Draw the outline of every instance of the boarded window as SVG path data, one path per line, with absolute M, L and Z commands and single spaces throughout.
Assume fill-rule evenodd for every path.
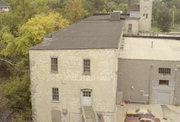
M 159 85 L 169 85 L 169 80 L 159 80 Z
M 59 101 L 59 88 L 52 88 L 52 100 L 55 101 Z
M 83 64 L 83 73 L 86 74 L 90 74 L 90 59 L 84 59 Z
M 169 74 L 171 74 L 171 68 L 159 68 L 159 73 L 164 75 Z
M 52 122 L 61 122 L 61 111 L 57 110 L 51 110 L 51 116 Z
M 58 58 L 51 58 L 51 72 L 58 72 Z

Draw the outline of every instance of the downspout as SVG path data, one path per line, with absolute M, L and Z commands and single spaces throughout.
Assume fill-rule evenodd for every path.
M 152 75 L 153 71 L 152 73 L 154 65 L 152 63 L 149 68 L 149 83 L 148 96 L 148 104 L 152 103 L 151 102 L 152 92 Z

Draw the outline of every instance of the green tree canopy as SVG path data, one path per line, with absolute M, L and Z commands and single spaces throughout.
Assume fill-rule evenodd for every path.
M 160 8 L 157 13 L 157 23 L 159 28 L 164 32 L 168 32 L 170 28 L 172 21 L 172 15 L 170 10 L 163 4 L 160 6 Z

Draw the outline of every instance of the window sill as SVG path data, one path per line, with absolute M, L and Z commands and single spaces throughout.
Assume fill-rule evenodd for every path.
M 92 74 L 90 73 L 83 73 L 83 75 L 84 75 L 88 76 Z
M 52 99 L 52 103 L 60 103 L 60 101 L 53 101 Z
M 54 74 L 58 74 L 58 71 L 52 71 L 49 73 Z

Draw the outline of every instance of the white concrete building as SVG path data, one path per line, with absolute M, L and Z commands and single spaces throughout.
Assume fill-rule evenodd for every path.
M 123 47 L 120 52 L 119 58 L 118 87 L 118 91 L 123 93 L 123 99 L 132 102 L 154 103 L 157 104 L 180 104 L 180 94 L 179 90 L 180 78 L 180 41 L 175 39 L 159 38 L 147 38 L 129 37 L 125 37 L 123 41 Z
M 140 0 L 140 1 L 139 5 L 132 5 L 134 6 L 129 5 L 128 10 L 129 15 L 125 18 L 125 23 L 124 34 L 129 35 L 136 35 L 141 31 L 150 31 L 151 29 L 152 12 L 152 1 L 154 0 Z
M 1 1 L 0 2 L 0 11 L 5 12 L 9 12 L 10 8 L 11 7 L 7 4 Z

